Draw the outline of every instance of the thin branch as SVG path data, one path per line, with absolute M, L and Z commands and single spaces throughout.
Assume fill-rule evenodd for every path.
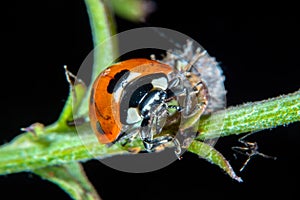
M 204 139 L 213 138 L 226 136 L 243 133 L 259 131 L 260 130 L 273 128 L 277 126 L 283 125 L 287 125 L 294 122 L 300 121 L 300 90 L 293 93 L 266 100 L 250 103 L 234 107 L 231 107 L 225 110 L 223 110 L 208 117 L 204 117 L 200 122 L 199 127 L 199 133 L 200 131 L 199 139 L 203 140 Z
M 31 171 L 43 167 L 69 163 L 75 161 L 82 161 L 94 159 L 94 155 L 101 159 L 110 156 L 129 153 L 120 145 L 116 144 L 109 147 L 99 144 L 90 134 L 90 129 L 86 127 L 86 136 L 79 138 L 75 129 L 64 132 L 48 132 L 46 127 L 47 134 L 39 134 L 38 138 L 34 138 L 35 136 L 31 133 L 24 133 L 10 143 L 0 147 L 0 174 L 6 174 L 24 171 Z M 272 128 L 281 125 L 285 125 L 293 122 L 300 121 L 300 91 L 264 101 L 251 103 L 227 109 L 223 111 L 213 114 L 209 117 L 201 120 L 200 127 L 201 134 L 198 139 L 218 137 L 221 132 L 221 136 L 225 136 Z M 219 122 L 218 118 L 224 118 L 223 126 L 219 126 L 220 124 L 214 122 Z M 92 155 L 82 143 L 82 138 L 90 151 L 94 151 Z M 132 147 L 140 146 L 140 143 L 131 143 Z M 173 132 L 172 127 L 164 133 Z

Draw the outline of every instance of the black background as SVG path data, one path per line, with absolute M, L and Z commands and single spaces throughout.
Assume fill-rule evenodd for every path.
M 57 1 L 22 2 L 2 7 L 1 40 L 2 57 L 1 72 L 1 111 L 0 144 L 7 142 L 20 133 L 19 129 L 38 121 L 47 124 L 54 122 L 58 117 L 68 93 L 68 85 L 65 80 L 63 65 L 67 64 L 71 70 L 76 71 L 85 57 L 93 48 L 88 19 L 83 1 L 73 1 L 61 0 Z M 213 8 L 200 7 L 193 1 L 173 2 L 157 1 L 157 10 L 146 20 L 149 25 L 173 29 L 186 34 L 198 41 L 206 50 L 220 62 L 226 77 L 225 85 L 228 92 L 227 99 L 228 107 L 251 101 L 257 101 L 296 91 L 300 87 L 299 71 L 299 31 L 296 30 L 300 23 L 299 17 L 285 14 L 274 16 L 242 15 L 222 16 L 203 14 L 202 11 Z M 128 199 L 194 199 L 219 197 L 224 198 L 245 198 L 289 196 L 295 194 L 295 184 L 291 183 L 299 173 L 295 162 L 298 158 L 299 134 L 299 123 L 260 132 L 248 139 L 258 142 L 261 152 L 277 157 L 276 161 L 259 157 L 254 158 L 240 175 L 244 179 L 244 183 L 238 183 L 231 179 L 218 168 L 187 152 L 181 161 L 177 161 L 165 168 L 154 172 L 142 174 L 130 174 L 113 170 L 96 161 L 90 161 L 84 164 L 88 176 L 104 200 L 121 198 Z M 54 185 L 34 175 L 26 173 L 19 173 L 0 177 L 0 199 L 15 199 L 19 197 L 35 199 L 51 198 L 56 199 L 70 199 L 65 193 Z M 239 156 L 235 161 L 231 147 L 237 145 L 238 136 L 220 139 L 216 146 L 230 161 L 236 172 L 246 158 Z M 117 18 L 118 31 L 144 26 Z

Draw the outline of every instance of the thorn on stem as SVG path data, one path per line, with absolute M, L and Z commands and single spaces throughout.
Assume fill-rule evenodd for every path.
M 40 134 L 44 132 L 44 125 L 40 123 L 35 123 L 31 125 L 28 127 L 22 128 L 19 130 L 32 133 L 35 137 L 39 136 Z

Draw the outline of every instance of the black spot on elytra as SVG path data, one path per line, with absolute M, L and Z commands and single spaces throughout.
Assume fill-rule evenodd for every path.
M 98 120 L 96 123 L 96 128 L 98 132 L 99 133 L 103 135 L 104 134 L 105 134 Z
M 110 81 L 107 87 L 107 92 L 111 94 L 114 92 L 114 89 L 117 83 L 121 78 L 126 79 L 128 75 L 127 71 L 128 72 L 130 70 L 123 70 L 115 74 L 114 78 L 110 80 Z M 127 75 L 125 75 L 126 73 Z
M 142 98 L 153 88 L 153 85 L 150 83 L 143 85 L 136 89 L 133 93 L 130 99 L 129 103 L 129 107 L 138 107 L 139 103 L 140 103 Z

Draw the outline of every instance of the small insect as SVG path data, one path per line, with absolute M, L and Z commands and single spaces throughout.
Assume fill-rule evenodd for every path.
M 155 151 L 157 147 L 172 141 L 175 147 L 175 154 L 179 157 L 181 150 L 181 145 L 177 138 L 171 135 L 157 136 L 162 130 L 165 125 L 170 114 L 170 110 L 176 113 L 179 113 L 187 118 L 190 116 L 197 118 L 203 113 L 207 104 L 207 92 L 206 87 L 199 76 L 191 73 L 192 65 L 201 57 L 201 53 L 193 60 L 183 67 L 173 66 L 154 60 L 144 59 L 141 58 L 128 60 L 117 63 L 109 67 L 100 74 L 94 82 L 90 97 L 89 110 L 89 115 L 92 129 L 95 132 L 100 143 L 105 144 L 114 143 L 126 138 L 129 139 L 139 135 L 143 142 L 145 149 L 150 152 Z
M 240 169 L 242 172 L 252 158 L 255 156 L 262 156 L 262 157 L 271 159 L 275 160 L 278 158 L 264 154 L 258 151 L 258 146 L 257 142 L 250 142 L 245 140 L 246 137 L 253 134 L 254 133 L 249 133 L 239 139 L 238 141 L 244 145 L 243 147 L 232 147 L 232 149 L 236 152 L 240 154 L 245 155 L 248 157 L 246 161 L 245 161 Z

